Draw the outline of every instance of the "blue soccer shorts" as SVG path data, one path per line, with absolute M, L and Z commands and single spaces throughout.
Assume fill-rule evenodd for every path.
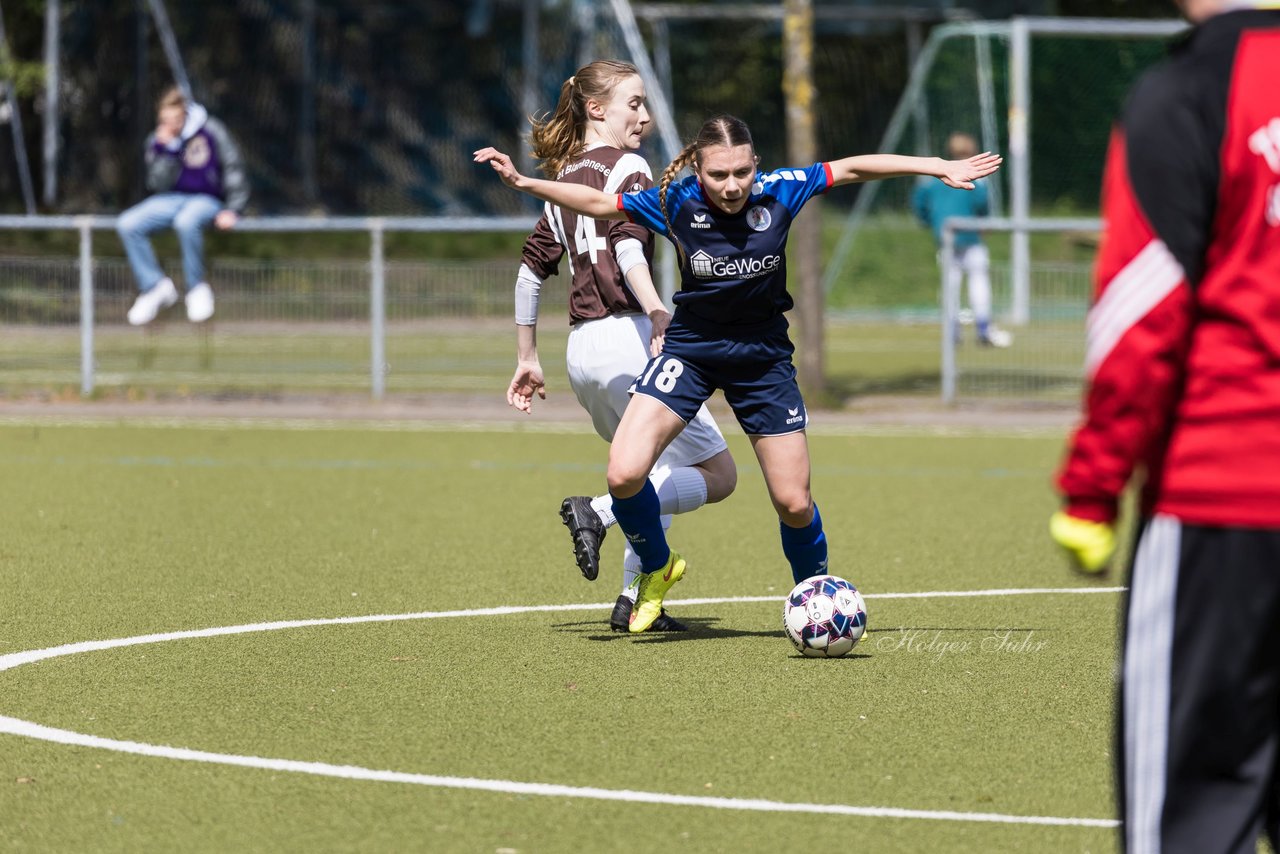
M 634 394 L 643 394 L 655 398 L 687 423 L 717 388 L 721 390 L 745 433 L 750 436 L 784 435 L 805 429 L 808 419 L 792 360 L 794 349 L 783 324 L 761 335 L 719 337 L 695 331 L 673 320 L 666 333 L 663 352 L 651 359 L 630 390 Z

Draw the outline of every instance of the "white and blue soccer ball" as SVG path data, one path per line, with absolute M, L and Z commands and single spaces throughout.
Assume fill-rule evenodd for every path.
M 867 613 L 864 600 L 854 585 L 845 579 L 829 575 L 820 575 L 803 580 L 792 589 L 783 605 L 783 621 L 786 634 L 798 651 L 808 657 L 839 657 L 848 654 L 863 636 L 867 625 Z

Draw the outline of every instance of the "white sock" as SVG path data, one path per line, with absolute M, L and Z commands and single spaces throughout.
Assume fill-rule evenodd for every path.
M 659 498 L 660 513 L 666 515 L 690 512 L 703 506 L 707 499 L 706 481 L 698 469 L 691 467 L 680 467 L 672 468 L 664 466 L 654 470 L 650 477 Z M 592 499 L 591 504 L 606 529 L 617 524 L 612 511 L 612 496 L 606 493 Z
M 629 541 L 624 544 L 623 573 L 623 583 L 621 595 L 629 599 L 634 603 L 638 591 L 636 582 L 641 573 L 642 564 L 640 558 L 634 551 Z
M 660 511 L 665 514 L 674 514 L 690 512 L 706 504 L 707 494 L 706 481 L 698 469 L 691 467 L 661 467 L 653 472 L 650 476 L 659 497 Z
M 606 529 L 616 525 L 616 519 L 613 514 L 612 509 L 613 500 L 610 494 L 606 493 L 591 500 L 591 507 L 595 511 Z

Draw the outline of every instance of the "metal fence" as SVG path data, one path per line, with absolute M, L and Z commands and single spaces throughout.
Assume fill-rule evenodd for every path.
M 383 235 L 397 231 L 527 231 L 526 219 L 243 219 L 238 229 L 256 231 L 357 231 L 369 236 L 369 261 L 309 258 L 280 261 L 212 259 L 209 266 L 217 297 L 217 315 L 206 324 L 187 324 L 180 303 L 143 328 L 128 326 L 124 317 L 138 291 L 125 260 L 92 256 L 92 231 L 115 228 L 113 217 L 0 217 L 0 229 L 75 229 L 79 234 L 79 258 L 0 258 L 0 393 L 37 389 L 90 396 L 100 389 L 133 392 L 267 395 L 300 392 L 368 393 L 376 400 L 387 394 L 494 389 L 510 378 L 512 286 L 516 261 L 406 261 L 385 258 Z M 1030 317 L 1014 327 L 1015 344 L 1006 350 L 976 346 L 964 326 L 960 291 L 946 292 L 935 310 L 887 310 L 874 317 L 845 317 L 862 325 L 941 324 L 941 397 L 949 403 L 959 396 L 1028 401 L 1060 401 L 1078 398 L 1083 365 L 1084 319 L 1091 297 L 1091 264 L 1032 261 Z M 1009 261 L 992 264 L 993 303 L 998 321 L 1012 321 L 1013 291 Z M 1025 223 L 1031 232 L 1097 232 L 1098 220 L 1054 220 Z M 950 241 L 958 228 L 1009 233 L 1015 226 L 1007 219 L 949 220 L 943 234 Z M 930 338 L 914 334 L 881 342 L 903 355 L 926 360 Z M 567 315 L 565 288 L 546 288 L 541 299 L 547 318 Z M 538 334 L 550 350 L 568 330 L 562 322 L 543 323 Z
M 515 262 L 411 262 L 386 259 L 383 239 L 386 232 L 528 231 L 527 218 L 473 220 L 462 218 L 245 218 L 236 226 L 240 231 L 366 232 L 371 251 L 367 263 L 316 258 L 281 261 L 210 261 L 217 302 L 216 320 L 196 327 L 185 322 L 180 304 L 143 329 L 128 326 L 124 317 L 137 292 L 127 262 L 93 258 L 92 231 L 115 229 L 114 217 L 0 217 L 0 229 L 75 230 L 79 233 L 79 259 L 0 258 L 1 379 L 14 386 L 61 388 L 76 382 L 82 395 L 91 395 L 100 384 L 195 389 L 233 388 L 259 392 L 287 387 L 339 391 L 367 390 L 379 400 L 389 388 L 411 388 L 425 360 L 454 360 L 457 370 L 434 382 L 466 388 L 475 381 L 462 357 L 426 352 L 424 342 L 434 329 L 490 320 L 510 324 Z M 565 296 L 557 288 L 544 299 L 548 311 L 563 310 Z
M 941 385 L 943 402 L 951 403 L 959 396 L 995 396 L 1029 400 L 1078 399 L 1083 373 L 1085 338 L 1084 322 L 1092 297 L 1092 265 L 1087 263 L 1031 262 L 1027 268 L 1030 286 L 1025 297 L 1016 295 L 1012 263 L 992 264 L 992 296 L 995 317 L 1016 323 L 1014 346 L 1004 349 L 977 346 L 963 332 L 960 285 L 942 274 L 941 297 Z M 956 231 L 1013 232 L 1098 232 L 1103 224 L 1097 219 L 1060 219 L 1017 222 L 1001 218 L 950 218 L 943 224 L 943 256 L 953 252 Z

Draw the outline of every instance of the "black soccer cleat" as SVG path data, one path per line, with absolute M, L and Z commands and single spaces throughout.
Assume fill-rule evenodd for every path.
M 598 577 L 600 547 L 606 535 L 606 529 L 591 505 L 591 498 L 584 496 L 571 496 L 563 500 L 560 511 L 563 522 L 570 530 L 576 562 L 584 578 L 593 582 Z
M 620 595 L 617 600 L 613 608 L 609 621 L 611 630 L 618 632 L 629 632 L 629 622 L 633 604 L 632 600 L 624 595 Z
M 617 632 L 628 632 L 633 602 L 626 595 L 620 595 L 613 608 L 610 618 L 610 628 Z M 688 627 L 663 611 L 646 632 L 681 632 L 688 631 Z
M 663 610 L 660 614 L 646 631 L 651 632 L 683 632 L 688 631 L 688 627 L 668 614 Z

